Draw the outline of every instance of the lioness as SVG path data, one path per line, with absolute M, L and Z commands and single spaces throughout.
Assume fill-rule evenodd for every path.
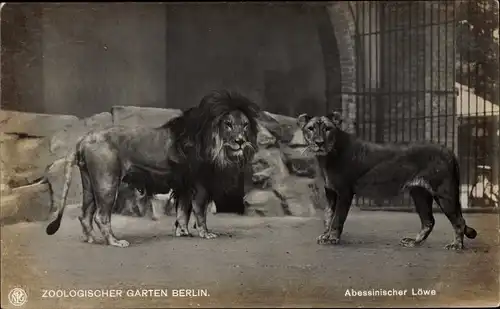
M 422 244 L 432 231 L 435 221 L 432 212 L 433 199 L 438 204 L 453 226 L 455 231 L 454 241 L 446 246 L 447 249 L 460 250 L 464 248 L 463 241 L 464 235 L 473 240 L 478 233 L 466 224 L 462 214 L 459 196 L 459 165 L 453 152 L 443 146 L 426 142 L 404 143 L 387 143 L 381 144 L 364 141 L 341 129 L 342 119 L 340 113 L 334 112 L 326 116 L 313 117 L 302 113 L 297 120 L 307 143 L 307 149 L 315 154 L 325 183 L 325 192 L 328 204 L 325 210 L 325 232 L 316 239 L 319 244 L 338 244 L 354 195 L 370 198 L 386 199 L 394 197 L 406 190 L 413 199 L 422 227 L 416 238 L 403 238 L 400 244 L 409 248 Z

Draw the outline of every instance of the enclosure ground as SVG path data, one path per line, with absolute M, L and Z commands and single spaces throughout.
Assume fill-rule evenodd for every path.
M 172 234 L 173 218 L 167 217 L 155 222 L 144 218 L 113 216 L 113 224 L 116 236 L 130 240 L 131 246 L 125 249 L 82 243 L 80 226 L 76 217 L 79 209 L 68 209 L 59 232 L 52 236 L 45 235 L 46 223 L 22 223 L 2 227 L 2 308 L 14 308 L 7 301 L 8 291 L 15 286 L 22 287 L 28 292 L 28 301 L 22 308 L 128 308 L 184 306 L 238 307 L 245 306 L 306 306 L 325 307 L 384 306 L 491 305 L 498 304 L 499 295 L 498 234 L 498 214 L 465 214 L 467 223 L 479 232 L 475 240 L 466 240 L 467 249 L 462 253 L 448 251 L 443 248 L 453 237 L 452 227 L 442 214 L 436 214 L 436 226 L 425 245 L 419 248 L 403 248 L 398 245 L 400 238 L 414 235 L 420 227 L 418 216 L 414 213 L 353 211 L 348 218 L 344 234 L 344 243 L 339 246 L 317 246 L 315 239 L 322 231 L 321 218 L 262 218 L 219 215 L 208 217 L 209 226 L 221 236 L 213 241 L 196 238 L 174 238 Z M 136 297 L 106 298 L 42 298 L 43 289 L 91 289 L 206 289 L 210 296 L 196 297 Z M 382 289 L 408 289 L 407 296 L 385 297 L 345 297 L 346 289 L 359 290 Z M 411 296 L 411 289 L 436 289 L 437 296 Z

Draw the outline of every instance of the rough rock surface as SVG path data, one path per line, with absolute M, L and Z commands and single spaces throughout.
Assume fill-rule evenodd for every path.
M 294 133 L 292 138 L 290 142 L 289 141 L 288 146 L 293 148 L 296 147 L 303 147 L 307 146 L 307 144 L 305 140 L 301 129 L 297 129 Z
M 256 190 L 251 191 L 245 196 L 244 201 L 246 208 L 246 215 L 253 216 L 284 216 L 285 212 L 282 205 L 282 201 L 271 191 L 267 190 Z
M 114 106 L 111 111 L 112 117 L 112 124 L 117 125 L 132 126 L 143 125 L 157 127 L 162 125 L 171 119 L 180 115 L 181 115 L 181 111 L 176 109 L 169 109 L 146 107 L 122 106 Z
M 298 176 L 313 178 L 316 176 L 317 170 L 317 162 L 315 156 L 307 151 L 307 149 L 303 147 L 299 148 L 283 147 L 282 150 L 284 155 L 285 163 L 291 173 Z
M 65 167 L 65 159 L 61 158 L 53 162 L 49 167 L 46 172 L 47 181 L 52 185 L 54 205 L 59 208 L 63 186 L 65 179 L 64 171 Z M 73 166 L 72 176 L 68 193 L 67 200 L 67 204 L 78 204 L 82 203 L 82 189 L 81 176 L 78 166 Z
M 82 119 L 75 123 L 60 130 L 53 135 L 50 140 L 50 150 L 56 158 L 61 158 L 64 156 L 70 151 L 74 149 L 78 139 L 90 131 L 95 130 L 103 129 L 112 125 L 112 118 L 110 112 L 103 112 L 84 119 Z
M 9 134 L 3 134 L 1 145 L 2 149 L 2 160 L 6 166 L 6 173 L 9 177 L 4 179 L 11 188 L 28 185 L 35 182 L 43 176 L 46 166 L 52 162 L 53 158 L 49 150 L 49 139 L 44 137 L 26 136 L 28 135 L 11 133 Z
M 260 122 L 264 126 L 277 138 L 280 143 L 288 144 L 292 139 L 295 132 L 298 128 L 297 121 L 295 118 L 286 116 L 269 113 L 265 111 L 261 113 Z
M 0 222 L 3 224 L 10 224 L 25 221 L 44 221 L 49 219 L 52 211 L 52 199 L 50 185 L 45 182 L 40 182 L 12 189 L 11 193 L 5 196 L 1 195 L 1 203 Z
M 11 111 L 0 110 L 0 132 L 7 133 L 21 133 L 29 136 L 44 137 L 50 136 L 64 127 L 71 125 L 78 121 L 78 117 L 70 115 L 58 115 L 44 114 L 30 113 Z
M 260 173 L 264 173 L 269 174 L 269 180 L 271 184 L 279 182 L 290 174 L 283 160 L 282 156 L 282 152 L 277 148 L 269 148 L 267 149 L 260 149 L 258 153 L 256 154 L 252 163 L 252 167 L 253 175 Z
M 273 188 L 275 193 L 281 200 L 285 208 L 285 212 L 287 215 L 307 217 L 316 215 L 316 209 L 322 207 L 319 205 L 315 205 L 312 203 L 317 202 L 321 199 L 316 196 L 320 191 L 313 189 L 317 184 L 315 179 L 311 179 L 294 176 L 289 176 L 281 182 L 274 185 Z
M 277 140 L 273 134 L 261 124 L 259 122 L 258 126 L 257 143 L 259 147 L 268 148 L 274 146 L 276 146 Z

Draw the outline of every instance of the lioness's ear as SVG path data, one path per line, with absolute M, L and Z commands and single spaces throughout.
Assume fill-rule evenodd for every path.
M 297 118 L 297 123 L 300 128 L 303 128 L 311 118 L 312 117 L 305 113 L 304 114 L 300 114 Z
M 327 117 L 333 122 L 336 127 L 340 128 L 342 124 L 343 120 L 342 115 L 341 113 L 336 111 L 332 111 Z

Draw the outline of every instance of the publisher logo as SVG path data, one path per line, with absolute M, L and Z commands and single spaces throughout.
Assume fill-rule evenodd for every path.
M 13 305 L 17 307 L 19 307 L 23 305 L 27 302 L 27 298 L 28 296 L 24 289 L 20 288 L 14 288 L 9 292 L 8 297 L 9 302 Z

